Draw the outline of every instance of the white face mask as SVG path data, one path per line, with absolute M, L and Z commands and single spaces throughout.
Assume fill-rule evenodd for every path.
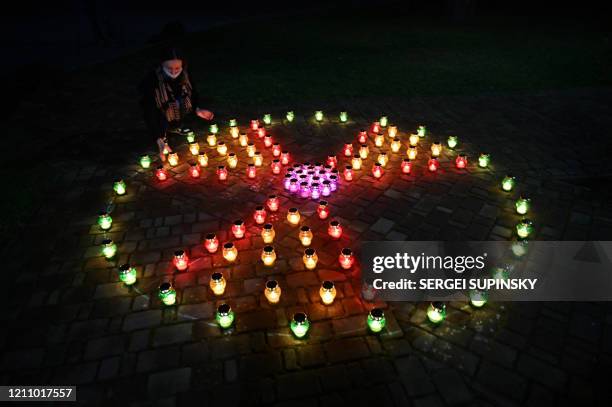
M 175 74 L 171 73 L 164 65 L 163 69 L 164 73 L 169 77 L 173 79 L 176 79 L 182 72 L 182 68 L 176 73 Z

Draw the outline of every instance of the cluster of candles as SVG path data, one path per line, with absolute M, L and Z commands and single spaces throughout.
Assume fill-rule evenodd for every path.
M 339 188 L 339 173 L 336 168 L 337 164 L 337 160 L 335 156 L 329 156 L 326 165 L 320 163 L 310 164 L 312 163 L 295 164 L 287 169 L 284 180 L 284 189 L 300 197 L 318 200 L 322 197 L 328 197 Z

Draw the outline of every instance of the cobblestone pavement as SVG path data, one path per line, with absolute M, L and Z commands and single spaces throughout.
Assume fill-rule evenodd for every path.
M 344 142 L 354 141 L 357 131 L 384 113 L 398 126 L 403 143 L 402 152 L 392 155 L 385 174 L 378 182 L 369 174 L 376 147 L 352 183 L 344 182 L 330 200 L 332 216 L 346 228 L 340 241 L 331 241 L 326 233 L 327 222 L 317 219 L 315 202 L 288 195 L 282 188 L 282 175 L 270 174 L 270 151 L 255 140 L 265 159 L 255 181 L 245 178 L 246 154 L 221 126 L 221 135 L 241 161 L 225 183 L 217 180 L 213 170 L 224 160 L 205 145 L 202 131 L 196 132 L 211 161 L 199 180 L 189 178 L 186 144 L 175 142 L 182 164 L 169 170 L 172 178 L 162 184 L 136 165 L 137 155 L 125 166 L 107 167 L 84 162 L 53 166 L 62 177 L 37 218 L 20 239 L 29 242 L 27 252 L 6 259 L 5 270 L 15 270 L 15 282 L 8 285 L 3 317 L 1 377 L 6 384 L 77 384 L 79 401 L 94 405 L 170 405 L 194 402 L 204 405 L 291 405 L 318 406 L 354 404 L 434 406 L 453 405 L 603 405 L 612 394 L 605 382 L 612 366 L 612 307 L 599 303 L 490 303 L 480 310 L 463 303 L 451 303 L 445 323 L 435 327 L 426 320 L 424 303 L 372 303 L 362 300 L 358 266 L 346 273 L 336 265 L 341 247 L 358 249 L 363 240 L 513 239 L 513 229 L 520 217 L 513 212 L 513 202 L 520 192 L 532 197 L 536 239 L 606 240 L 612 237 L 612 209 L 608 188 L 612 171 L 606 161 L 605 138 L 611 121 L 611 92 L 581 91 L 553 94 L 434 99 L 354 101 L 347 108 L 352 119 L 346 124 L 337 123 L 337 106 L 321 106 L 329 114 L 321 125 L 312 120 L 313 105 L 297 111 L 294 124 L 280 123 L 285 111 L 271 108 L 274 121 L 268 132 L 292 155 L 292 162 L 323 161 L 329 151 L 339 155 Z M 268 216 L 276 231 L 274 244 L 278 257 L 274 268 L 265 268 L 259 259 L 263 243 L 251 213 L 272 192 L 281 196 L 281 210 Z M 284 214 L 293 205 L 302 213 L 301 225 L 311 226 L 320 261 L 315 271 L 304 270 L 297 226 L 288 225 Z M 405 154 L 406 134 L 425 123 L 432 133 L 422 142 L 413 175 L 400 175 L 399 164 Z M 461 142 L 456 152 L 444 151 L 439 173 L 426 172 L 424 162 L 430 142 L 455 133 Z M 236 264 L 228 264 L 219 253 L 209 255 L 202 246 L 204 235 L 213 232 L 222 243 L 233 239 L 240 253 Z M 366 332 L 366 313 L 374 306 L 384 307 L 389 326 L 380 336 Z M 287 322 L 296 311 L 305 311 L 312 323 L 308 337 L 299 341 L 292 336 Z M 237 315 L 233 328 L 224 332 L 217 327 L 213 313 L 220 302 L 228 302 Z M 161 281 L 172 281 L 178 291 L 177 305 L 164 307 L 156 295 Z M 128 262 L 138 269 L 138 282 L 128 289 L 118 280 L 117 265 Z M 334 305 L 324 306 L 317 295 L 322 280 L 334 280 L 338 293 Z M 281 303 L 270 306 L 263 295 L 264 283 L 273 276 L 282 288 Z M 228 283 L 224 296 L 216 297 L 207 286 L 213 271 L 222 271 Z M 100 242 L 108 236 L 118 243 L 118 257 L 110 262 L 100 256 Z M 185 249 L 191 260 L 189 271 L 177 272 L 170 262 L 176 249 Z M 98 212 L 109 206 L 114 221 L 108 234 L 102 233 L 95 223 Z M 237 241 L 228 236 L 233 220 L 241 218 L 247 223 L 247 236 Z M 503 193 L 498 184 L 507 171 L 517 176 L 517 190 Z M 457 152 L 465 152 L 472 160 L 468 170 L 457 170 L 451 165 Z M 474 159 L 482 151 L 491 152 L 492 166 L 488 169 L 475 168 Z M 112 181 L 124 177 L 128 193 L 120 198 L 113 195 Z M 241 126 L 253 117 L 237 115 Z

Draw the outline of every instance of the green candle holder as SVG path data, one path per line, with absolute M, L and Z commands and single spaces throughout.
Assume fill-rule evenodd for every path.
M 317 122 L 321 122 L 323 120 L 324 116 L 323 111 L 319 111 L 321 110 L 315 112 L 315 119 Z
M 290 323 L 290 328 L 294 335 L 298 338 L 303 338 L 307 333 L 310 327 L 310 323 L 308 319 L 306 313 L 299 312 L 294 314 L 291 322 Z
M 295 115 L 293 111 L 288 111 L 286 114 L 286 119 L 288 122 L 292 122 L 294 121 Z
M 488 297 L 486 292 L 478 290 L 470 290 L 469 294 L 470 302 L 471 305 L 476 308 L 480 308 L 484 306 L 487 302 Z
M 515 183 L 515 177 L 510 175 L 506 175 L 502 181 L 501 185 L 503 190 L 507 192 L 511 191 L 514 187 Z
M 118 196 L 124 195 L 126 192 L 126 186 L 125 182 L 122 179 L 115 182 L 114 183 L 113 188 L 115 192 Z
M 517 234 L 521 239 L 525 239 L 529 237 L 532 233 L 534 229 L 532 221 L 528 219 L 523 219 L 517 224 L 516 228 Z
M 152 161 L 149 155 L 142 155 L 140 159 L 140 164 L 143 169 L 147 169 L 150 168 Z
M 106 212 L 100 212 L 97 222 L 101 230 L 105 231 L 110 229 L 112 225 L 112 217 Z
M 379 333 L 385 328 L 386 324 L 386 319 L 383 310 L 379 308 L 373 308 L 369 313 L 367 319 L 367 325 L 371 332 L 375 333 Z
M 345 123 L 348 121 L 348 113 L 346 111 L 342 111 L 341 113 L 340 111 L 339 118 L 340 122 Z
M 263 120 L 264 124 L 269 125 L 271 125 L 272 121 L 271 116 L 272 115 L 268 113 L 263 116 Z
M 107 259 L 111 259 L 115 256 L 117 251 L 117 247 L 115 243 L 114 243 L 112 239 L 104 239 L 101 244 L 102 248 L 101 249 L 102 255 Z
M 380 117 L 379 122 L 380 126 L 383 128 L 387 127 L 388 123 L 388 117 L 383 115 L 383 116 Z
M 132 267 L 128 264 L 124 264 L 119 267 L 119 278 L 124 284 L 128 286 L 132 285 L 136 282 L 137 276 L 137 272 L 136 268 Z
M 163 282 L 159 287 L 159 293 L 158 295 L 163 304 L 167 306 L 173 306 L 176 302 L 176 291 L 170 282 Z
M 485 153 L 483 153 L 479 155 L 478 163 L 479 167 L 483 168 L 487 168 L 489 166 L 490 162 L 490 155 Z
M 456 136 L 449 136 L 447 140 L 447 144 L 449 148 L 454 149 L 458 144 L 458 137 Z
M 216 135 L 218 132 L 219 131 L 218 126 L 217 124 L 211 124 L 209 127 L 209 132 Z
M 511 250 L 514 256 L 518 258 L 521 258 L 527 254 L 528 250 L 528 246 L 529 244 L 527 240 L 518 240 L 520 241 L 515 241 L 512 243 Z
M 525 215 L 528 212 L 530 208 L 530 199 L 528 198 L 520 197 L 516 202 L 515 204 L 516 212 L 521 215 Z
M 224 329 L 231 327 L 234 321 L 235 317 L 234 313 L 231 308 L 228 304 L 225 303 L 220 305 L 217 309 L 216 316 L 216 320 L 219 326 Z
M 442 302 L 431 302 L 427 310 L 427 316 L 430 322 L 437 324 L 441 323 L 445 319 L 446 315 L 446 305 Z
M 192 130 L 188 130 L 186 133 L 186 138 L 188 143 L 193 143 L 195 140 L 195 134 Z
M 427 132 L 426 126 L 422 125 L 418 127 L 417 131 L 417 135 L 421 138 L 425 137 Z
M 229 122 L 229 127 L 236 127 L 237 125 L 237 120 L 235 119 L 230 119 Z

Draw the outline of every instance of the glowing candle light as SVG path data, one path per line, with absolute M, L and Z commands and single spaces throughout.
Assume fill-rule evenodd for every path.
M 318 257 L 315 250 L 312 248 L 307 248 L 304 252 L 303 258 L 303 262 L 305 266 L 308 270 L 312 270 L 315 269 L 318 261 Z
M 229 262 L 233 262 L 237 259 L 238 252 L 234 244 L 230 242 L 223 244 L 222 254 L 225 260 Z
M 317 209 L 317 213 L 319 218 L 323 220 L 328 218 L 330 212 L 328 204 L 328 202 L 324 200 L 320 200 Z
M 276 258 L 276 254 L 273 247 L 269 245 L 265 246 L 262 250 L 261 259 L 265 266 L 266 266 L 270 267 L 274 265 Z
M 247 177 L 250 179 L 254 179 L 256 176 L 256 168 L 254 164 L 248 164 L 246 171 L 247 171 Z
M 228 172 L 224 165 L 219 165 L 216 172 L 219 180 L 222 181 L 226 180 L 228 176 Z
M 300 214 L 298 210 L 299 209 L 292 207 L 294 208 L 289 208 L 287 215 L 287 219 L 289 223 L 293 225 L 297 225 L 299 223 L 301 215 Z
M 117 251 L 117 247 L 113 240 L 109 239 L 104 239 L 101 243 L 101 251 L 103 256 L 107 259 L 111 259 L 115 256 Z
M 281 153 L 281 163 L 284 165 L 288 165 L 290 159 L 290 155 L 289 152 L 285 151 L 284 151 L 282 152 Z
M 209 127 L 209 132 L 216 135 L 217 134 L 219 129 L 218 130 L 218 125 L 213 123 Z
M 530 200 L 529 198 L 525 198 L 521 196 L 515 203 L 516 212 L 519 214 L 524 215 L 529 211 L 530 205 Z
M 272 224 L 268 223 L 263 226 L 261 234 L 262 239 L 265 244 L 271 244 L 273 241 L 275 237 L 275 231 Z
M 415 147 L 418 145 L 419 137 L 417 134 L 410 134 L 409 139 L 409 144 L 411 147 Z
M 179 159 L 178 154 L 175 152 L 168 154 L 168 163 L 173 167 L 178 165 Z
M 341 113 L 340 111 L 339 118 L 340 122 L 344 123 L 348 121 L 348 113 L 346 111 L 342 111 Z
M 231 169 L 235 169 L 237 166 L 238 162 L 238 158 L 235 153 L 232 152 L 227 155 L 227 159 L 228 167 Z
M 176 291 L 170 282 L 163 282 L 159 287 L 159 291 L 158 295 L 163 304 L 167 306 L 171 306 L 175 304 L 176 300 Z
M 319 183 L 315 182 L 313 182 L 311 186 L 311 193 L 310 195 L 312 199 L 319 199 L 321 195 L 320 187 Z
M 101 230 L 105 231 L 110 229 L 112 225 L 112 218 L 108 213 L 103 211 L 104 212 L 100 212 L 99 217 L 98 215 L 97 223 Z
M 343 173 L 345 181 L 352 181 L 353 179 L 353 167 L 350 165 L 346 165 Z
M 253 156 L 253 164 L 257 167 L 261 167 L 263 164 L 263 157 L 261 153 L 262 152 L 256 151 Z
M 266 287 L 264 290 L 264 294 L 266 298 L 270 304 L 276 304 L 280 301 L 281 293 L 281 289 L 276 280 L 268 280 L 266 283 Z
M 453 149 L 457 146 L 458 142 L 458 138 L 455 136 L 449 136 L 447 140 L 447 144 L 449 148 Z
M 366 144 L 367 140 L 367 132 L 365 129 L 361 129 L 358 135 L 358 137 L 357 139 L 359 144 Z
M 507 280 L 509 276 L 509 273 L 510 269 L 506 267 L 494 267 L 491 272 L 491 277 L 497 280 Z
M 339 239 L 342 235 L 343 229 L 339 221 L 335 220 L 334 220 L 329 223 L 328 228 L 328 233 L 331 237 L 335 239 Z
M 328 155 L 326 162 L 327 165 L 331 166 L 332 169 L 337 167 L 337 159 L 335 155 Z
M 189 129 L 185 129 L 187 142 L 189 143 L 193 143 L 195 140 L 195 133 Z
M 204 245 L 205 249 L 210 253 L 216 253 L 218 249 L 219 245 L 219 241 L 215 233 L 210 233 L 206 235 Z
M 307 247 L 311 245 L 313 237 L 313 234 L 311 230 L 308 226 L 301 226 L 300 231 L 298 236 L 301 243 L 304 247 Z
M 418 127 L 417 132 L 418 136 L 421 137 L 421 138 L 426 136 L 427 131 L 426 126 L 422 125 Z
M 311 193 L 311 189 L 309 183 L 305 181 L 300 183 L 300 196 L 303 198 L 309 198 Z
M 233 127 L 230 127 L 230 134 L 232 139 L 238 139 L 240 135 L 239 128 L 235 126 L 231 126 Z
M 226 281 L 222 273 L 218 272 L 214 272 L 213 274 L 212 272 L 211 278 L 209 282 L 209 286 L 212 291 L 215 295 L 220 296 L 224 294 L 226 286 Z
M 377 158 L 377 162 L 383 167 L 387 167 L 386 166 L 388 162 L 388 155 L 384 152 L 380 152 Z
M 437 324 L 440 323 L 445 319 L 446 315 L 446 305 L 442 302 L 431 302 L 427 310 L 427 316 L 430 322 Z
M 338 179 L 337 175 L 330 175 L 329 178 L 330 185 L 332 193 L 333 192 L 337 191 Z M 333 170 L 336 171 L 338 170 Z
M 160 181 L 164 181 L 166 180 L 168 176 L 167 172 L 163 166 L 159 166 L 157 169 L 155 174 L 158 180 Z
M 217 145 L 217 151 L 220 156 L 225 156 L 227 153 L 228 149 L 224 142 L 219 142 Z
M 353 154 L 353 148 L 352 143 L 346 143 L 344 146 L 343 150 L 344 156 L 349 157 L 351 157 Z
M 298 180 L 297 178 L 293 178 L 290 180 L 289 191 L 293 193 L 294 193 L 298 191 L 299 189 Z
M 255 119 L 254 119 L 250 121 L 250 127 L 252 131 L 257 131 L 259 127 L 259 120 Z
M 399 139 L 393 139 L 390 145 L 391 147 L 392 152 L 395 153 L 399 152 L 401 148 L 401 143 Z
M 143 169 L 149 169 L 152 161 L 149 155 L 142 155 L 140 159 L 140 164 Z
M 174 254 L 173 263 L 176 269 L 180 271 L 185 271 L 188 267 L 188 263 L 189 259 L 187 255 L 184 251 L 185 250 L 178 250 L 174 252 Z
M 480 154 L 478 161 L 479 165 L 479 167 L 484 168 L 488 167 L 488 166 L 490 162 L 490 154 L 489 154 L 484 153 Z
M 264 126 L 260 126 L 257 130 L 257 134 L 259 138 L 264 138 L 266 135 L 266 130 Z
M 228 121 L 229 128 L 230 127 L 237 127 L 237 120 L 234 118 L 233 118 Z
M 271 164 L 272 173 L 275 174 L 280 174 L 282 169 L 282 165 L 279 159 L 274 159 Z
M 263 116 L 263 120 L 264 124 L 269 125 L 272 123 L 271 114 L 268 113 Z
M 478 290 L 470 290 L 469 295 L 470 303 L 473 307 L 477 308 L 481 308 L 482 307 L 486 304 L 487 300 L 487 296 L 486 292 Z
M 528 219 L 523 219 L 517 224 L 516 228 L 517 234 L 520 238 L 525 239 L 529 237 L 532 233 L 534 229 L 532 221 Z
M 136 282 L 137 276 L 137 272 L 136 268 L 132 267 L 128 264 L 124 264 L 119 267 L 119 278 L 124 284 L 128 286 L 132 285 Z
M 324 180 L 322 183 L 321 191 L 321 195 L 325 197 L 326 197 L 330 196 L 332 191 L 331 188 L 331 182 L 328 180 Z
M 387 127 L 388 123 L 388 117 L 386 116 L 381 116 L 380 120 L 379 121 L 381 127 Z
M 527 240 L 520 240 L 512 243 L 511 249 L 514 255 L 518 258 L 520 258 L 527 254 L 528 250 L 528 244 L 529 244 Z
M 360 170 L 362 165 L 362 161 L 361 157 L 357 154 L 355 155 L 354 155 L 351 161 L 352 166 L 354 170 Z
M 218 324 L 222 329 L 226 329 L 231 327 L 233 323 L 235 318 L 235 314 L 231 308 L 228 304 L 225 303 L 218 306 L 216 314 L 216 320 Z
M 257 206 L 255 209 L 253 216 L 254 221 L 258 224 L 264 224 L 267 216 L 267 214 L 263 206 Z
M 402 160 L 401 167 L 402 173 L 406 174 L 410 174 L 412 169 L 412 163 L 410 159 L 406 158 Z
M 380 163 L 375 163 L 372 168 L 372 172 L 373 176 L 377 179 L 381 178 L 384 173 L 384 170 Z
M 385 139 L 383 134 L 380 133 L 376 135 L 374 139 L 375 146 L 380 148 L 381 147 L 384 145 L 384 141 Z
M 246 232 L 246 227 L 243 220 L 240 219 L 235 221 L 234 222 L 231 229 L 233 234 L 236 239 L 242 239 L 244 236 Z
M 383 310 L 379 308 L 373 308 L 369 313 L 367 319 L 367 325 L 371 332 L 375 333 L 379 333 L 384 329 L 386 325 L 386 321 Z
M 239 143 L 241 147 L 246 147 L 249 145 L 249 141 L 248 136 L 246 133 L 241 133 L 239 137 Z
M 268 148 L 272 147 L 273 143 L 273 141 L 272 136 L 268 134 L 264 138 L 264 145 L 267 149 Z
M 369 154 L 369 149 L 367 145 L 365 144 L 364 144 L 360 146 L 359 153 L 360 157 L 364 160 L 367 159 L 367 158 Z
M 208 157 L 206 153 L 200 153 L 198 156 L 198 162 L 201 167 L 207 167 L 208 165 Z
M 303 338 L 307 333 L 310 327 L 310 323 L 308 319 L 306 313 L 299 312 L 294 314 L 292 319 L 290 323 L 290 328 L 294 335 L 298 338 Z
M 428 168 L 430 172 L 436 172 L 439 167 L 439 162 L 437 158 L 435 157 L 433 157 L 428 160 Z
M 293 174 L 291 173 L 286 173 L 284 177 L 284 179 L 283 184 L 285 189 L 288 190 L 290 189 L 291 181 Z
M 323 303 L 323 304 L 328 305 L 332 304 L 336 296 L 336 290 L 334 285 L 333 282 L 329 281 L 323 281 L 323 282 L 319 291 L 320 296 Z
M 415 160 L 417 156 L 417 147 L 415 146 L 410 146 L 407 151 L 407 155 L 410 160 Z
M 216 138 L 215 134 L 209 134 L 206 140 L 208 144 L 210 147 L 214 147 L 215 146 L 217 142 L 217 138 Z
M 120 196 L 125 194 L 126 192 L 126 186 L 125 182 L 121 179 L 115 182 L 114 181 L 113 189 L 116 194 L 116 195 Z
M 315 112 L 315 119 L 317 122 L 321 122 L 323 119 L 324 118 L 323 111 L 319 111 L 321 110 Z
M 468 163 L 468 160 L 466 155 L 464 154 L 459 154 L 456 159 L 455 162 L 457 168 L 462 169 L 466 168 Z
M 277 195 L 272 194 L 268 196 L 266 203 L 267 208 L 272 212 L 276 212 L 279 208 L 280 203 L 279 199 Z
M 436 141 L 437 142 L 432 143 L 431 148 L 431 152 L 433 157 L 437 157 L 441 154 L 442 150 L 442 146 L 440 142 Z
M 355 261 L 355 259 L 352 250 L 349 248 L 343 248 L 338 258 L 340 264 L 343 269 L 350 269 L 353 265 Z
M 286 114 L 286 120 L 289 122 L 293 122 L 295 115 L 293 111 L 288 111 Z
M 162 154 L 164 155 L 168 155 L 170 151 L 169 152 L 169 148 L 167 144 L 167 142 L 164 146 L 163 151 L 162 149 Z
M 380 123 L 378 122 L 374 122 L 372 125 L 372 133 L 374 133 L 376 134 L 380 132 Z
M 194 141 L 195 142 L 190 143 L 189 145 L 189 149 L 191 153 L 193 156 L 197 156 L 199 153 L 200 148 L 198 143 Z
M 281 156 L 281 147 L 279 143 L 274 143 L 272 146 L 272 153 L 274 157 L 278 157 Z
M 510 175 L 506 175 L 502 181 L 501 185 L 503 190 L 508 192 L 512 190 L 514 186 L 515 182 L 515 177 Z
M 191 177 L 194 178 L 199 178 L 200 176 L 200 168 L 198 164 L 199 163 L 191 163 L 190 165 L 189 172 Z

